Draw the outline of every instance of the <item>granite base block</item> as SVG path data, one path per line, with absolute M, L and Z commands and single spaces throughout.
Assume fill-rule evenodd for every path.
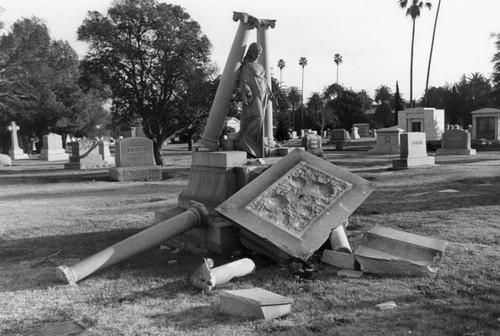
M 70 170 L 70 169 L 79 170 L 92 169 L 105 168 L 109 167 L 107 161 L 90 161 L 88 162 L 70 162 L 65 164 L 63 168 Z
M 139 166 L 137 167 L 117 167 L 109 168 L 108 172 L 110 180 L 119 181 L 162 181 L 162 168 L 159 166 Z
M 470 155 L 468 156 L 476 155 L 476 149 L 451 149 L 441 148 L 436 151 L 436 155 Z
M 394 160 L 392 161 L 393 165 L 392 169 L 405 169 L 414 167 L 425 166 L 430 166 L 435 164 L 435 158 L 431 156 L 427 156 L 423 157 L 419 157 L 409 158 Z

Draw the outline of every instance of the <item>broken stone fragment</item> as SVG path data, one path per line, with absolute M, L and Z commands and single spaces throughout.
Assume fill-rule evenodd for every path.
M 275 293 L 259 288 L 249 288 L 251 289 L 233 290 L 228 290 L 220 292 L 220 309 L 221 313 L 245 317 L 249 318 L 266 319 L 266 320 L 282 316 L 290 313 L 293 300 Z
M 396 303 L 393 301 L 386 301 L 388 302 L 381 303 L 376 305 L 375 307 L 380 310 L 385 310 L 392 309 L 397 307 Z
M 235 277 L 239 277 L 247 275 L 254 271 L 255 267 L 255 263 L 251 259 L 247 258 L 240 259 L 224 265 L 213 268 L 214 264 L 212 259 L 208 258 L 205 258 L 203 263 L 197 268 L 189 278 L 192 285 L 203 290 L 211 291 L 217 285 L 219 285 L 229 281 Z

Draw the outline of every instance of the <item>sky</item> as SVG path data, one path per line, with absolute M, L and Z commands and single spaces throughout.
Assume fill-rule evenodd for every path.
M 280 58 L 287 62 L 282 72 L 283 85 L 302 88 L 302 69 L 298 64 L 300 57 L 305 57 L 308 63 L 304 69 L 304 96 L 305 100 L 312 92 L 320 92 L 327 86 L 337 81 L 337 67 L 334 61 L 334 54 L 339 53 L 344 61 L 339 66 L 338 83 L 356 91 L 365 90 L 373 97 L 375 89 L 386 84 L 394 93 L 397 80 L 402 97 L 409 100 L 412 21 L 398 5 L 396 0 L 237 0 L 172 0 L 167 2 L 182 6 L 199 25 L 212 43 L 212 59 L 222 72 L 238 26 L 232 19 L 233 11 L 244 12 L 261 19 L 276 19 L 276 26 L 268 32 L 269 54 L 273 76 L 280 79 L 280 72 L 277 63 Z M 442 0 L 437 28 L 430 75 L 430 86 L 441 86 L 459 81 L 462 76 L 478 72 L 489 78 L 493 70 L 492 58 L 495 51 L 493 33 L 500 33 L 500 0 Z M 113 0 L 2 0 L 0 18 L 6 24 L 4 34 L 17 19 L 35 16 L 44 20 L 50 31 L 52 39 L 68 41 L 82 58 L 86 54 L 87 45 L 77 40 L 76 32 L 90 9 L 105 14 Z M 431 10 L 424 8 L 416 23 L 414 62 L 413 97 L 419 99 L 424 93 L 431 40 L 438 0 L 426 0 L 434 5 Z M 253 30 L 249 44 L 257 39 Z

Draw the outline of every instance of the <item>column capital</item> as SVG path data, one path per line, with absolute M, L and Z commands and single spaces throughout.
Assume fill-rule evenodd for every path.
M 265 30 L 270 28 L 274 28 L 276 23 L 276 20 L 265 19 L 261 19 L 260 22 L 261 22 L 260 27 L 260 28 Z
M 242 12 L 233 12 L 233 21 L 238 22 L 236 21 L 241 21 L 242 23 L 250 25 L 250 29 L 257 28 L 259 28 L 261 23 L 259 19 L 246 13 Z

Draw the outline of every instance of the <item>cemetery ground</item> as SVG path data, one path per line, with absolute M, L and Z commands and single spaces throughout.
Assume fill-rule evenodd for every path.
M 392 166 L 388 155 L 370 155 L 363 152 L 326 152 L 326 159 L 374 183 L 377 188 L 350 217 L 347 231 L 353 252 L 363 233 L 377 224 L 449 242 L 436 276 L 419 278 L 364 274 L 361 278 L 338 277 L 336 267 L 320 263 L 317 254 L 313 258 L 317 269 L 307 278 L 298 277 L 289 265 L 280 265 L 242 250 L 220 256 L 208 255 L 185 240 L 178 238 L 94 274 L 72 286 L 57 279 L 55 268 L 60 265 L 71 265 L 152 225 L 154 210 L 176 206 L 178 196 L 187 186 L 191 155 L 185 150 L 164 152 L 168 165 L 163 168 L 163 180 L 154 182 L 111 182 L 105 169 L 75 171 L 62 169 L 63 164 L 46 162 L 42 164 L 35 160 L 15 161 L 13 166 L 0 169 L 0 335 L 258 335 L 500 335 L 500 176 L 500 152 L 479 152 L 476 157 L 445 156 L 436 158 L 437 166 L 400 170 L 387 169 Z M 260 287 L 294 300 L 291 314 L 272 320 L 252 320 L 220 314 L 218 291 L 228 289 L 238 289 Z M 248 255 L 256 260 L 257 270 L 251 274 L 217 286 L 213 292 L 205 293 L 191 286 L 187 278 L 205 257 L 213 257 L 217 265 Z M 378 310 L 375 305 L 392 300 L 397 304 L 394 309 Z

